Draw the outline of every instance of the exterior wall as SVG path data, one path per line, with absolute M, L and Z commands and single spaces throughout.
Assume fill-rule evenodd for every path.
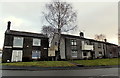
M 119 55 L 119 50 L 118 46 L 114 46 L 113 51 L 112 50 L 113 57 L 118 57 Z
M 103 45 L 104 57 L 105 58 L 107 58 L 107 45 L 104 43 Z
M 119 56 L 118 55 L 117 51 L 118 53 L 117 45 L 115 48 L 115 46 L 111 44 L 111 47 L 109 43 L 107 46 L 107 43 L 101 43 L 103 42 L 99 43 L 101 42 L 95 42 L 87 40 L 81 39 L 75 39 L 77 40 L 77 48 L 78 46 L 77 51 L 78 51 L 77 56 L 78 54 L 77 58 L 72 58 L 71 55 L 71 50 L 70 46 L 71 48 L 70 43 L 70 39 L 74 39 L 76 38 L 69 38 L 69 36 L 66 40 L 67 44 L 66 42 L 66 52 L 67 56 L 66 54 L 68 60 L 69 59 L 82 59 L 86 57 L 87 58 L 95 58 L 93 57 L 98 58 L 109 58 L 110 56 L 110 52 L 108 51 L 112 51 L 112 57 L 110 58 L 115 57 Z M 82 44 L 82 40 L 83 41 L 89 45 L 93 45 L 94 47 L 94 49 L 92 50 L 82 50 L 82 48 L 79 48 L 83 46 Z M 84 51 L 85 52 L 88 52 L 88 56 L 83 56 Z M 92 55 L 92 53 L 94 54 L 96 55 Z M 101 53 L 103 54 L 100 54 Z
M 66 48 L 66 52 L 65 50 L 67 60 L 76 59 L 82 59 L 82 43 L 80 39 L 78 39 L 66 37 L 66 42 L 65 46 Z M 72 52 L 71 45 L 71 41 L 69 40 L 74 39 L 75 39 L 77 43 L 76 46 L 77 44 L 77 57 L 72 57 Z
M 35 50 L 40 50 L 41 52 L 41 60 L 47 60 L 48 56 L 48 49 L 45 48 L 48 48 L 49 44 L 48 43 L 48 39 L 46 38 L 39 38 L 37 39 L 41 39 L 41 46 L 33 46 L 33 37 L 27 37 L 15 35 L 11 35 L 5 34 L 4 44 L 2 58 L 2 62 L 7 62 L 7 60 L 11 61 L 12 53 L 13 50 L 22 50 L 23 52 L 22 60 L 25 61 L 27 60 L 28 61 L 32 60 L 32 51 Z M 13 47 L 13 38 L 15 37 L 23 37 L 23 48 L 17 48 Z M 10 46 L 8 48 L 5 46 Z
M 106 51 L 107 58 L 111 58 L 110 57 L 111 46 L 108 46 L 107 44 L 107 53 Z
M 104 47 L 103 43 L 100 43 L 101 47 L 102 48 L 98 48 L 101 50 L 98 51 L 102 52 L 102 59 L 104 55 L 104 48 L 102 47 Z
M 28 58 L 28 60 L 32 60 L 32 38 L 26 37 L 24 37 L 23 44 L 24 42 L 23 47 L 23 61 L 26 61 L 24 60 Z M 27 47 L 28 46 L 30 47 Z
M 118 46 L 118 57 L 120 57 L 120 46 Z
M 95 58 L 107 57 L 106 56 L 106 45 L 103 43 L 101 43 L 95 42 L 94 48 L 95 54 Z M 102 52 L 102 56 L 99 55 L 99 52 Z
M 95 41 L 94 46 L 95 58 L 99 57 L 98 56 L 98 42 L 97 44 Z
M 118 51 L 117 46 L 116 44 L 116 48 L 114 44 L 111 44 L 107 42 L 95 41 L 96 40 L 87 39 L 79 37 L 69 36 L 69 35 L 67 36 L 62 36 L 61 40 L 60 49 L 61 58 L 63 59 L 70 60 L 77 59 L 92 58 L 92 59 L 97 58 L 109 58 L 110 56 L 110 51 L 112 51 L 112 55 L 113 53 L 112 57 L 117 57 L 118 53 L 117 53 Z M 77 52 L 77 57 L 72 57 L 72 49 L 71 40 L 76 40 Z M 57 37 L 53 37 L 56 39 L 53 39 L 54 44 L 57 40 L 58 42 L 57 38 L 59 37 L 55 36 Z M 83 53 L 86 52 L 89 54 L 87 56 L 83 56 Z M 84 44 L 82 43 L 83 41 L 84 43 Z M 84 50 L 83 48 L 84 45 Z
M 2 57 L 2 50 L 0 50 L 0 60 Z
M 120 46 L 120 31 L 119 29 L 118 41 L 118 45 Z
M 87 59 L 92 57 L 91 54 L 91 53 L 93 49 L 93 45 L 90 44 L 92 43 L 88 40 L 86 40 L 82 39 L 81 42 L 82 43 L 81 46 L 82 46 L 81 50 L 81 54 L 82 58 L 79 59 L 85 59 L 86 58 Z M 88 55 L 85 56 L 82 54 L 86 53 Z
M 60 53 L 61 59 L 66 59 L 65 54 L 65 39 L 63 38 L 61 38 L 60 43 Z
M 2 58 L 2 62 L 7 62 L 7 60 L 11 60 L 12 52 L 13 41 L 13 37 L 11 35 L 7 35 L 5 34 L 4 42 L 3 51 Z M 9 46 L 9 48 L 5 48 L 5 46 Z
M 106 53 L 108 58 L 118 57 L 118 51 L 119 53 L 118 49 L 119 51 L 118 46 L 112 45 L 110 45 L 108 44 L 107 47 L 107 53 Z
M 77 59 L 82 59 L 82 44 L 81 39 L 77 39 L 77 48 L 78 52 L 77 55 Z
M 66 59 L 68 60 L 72 59 L 71 56 L 71 48 L 70 39 L 68 38 L 66 38 L 66 45 L 65 43 L 66 51 Z

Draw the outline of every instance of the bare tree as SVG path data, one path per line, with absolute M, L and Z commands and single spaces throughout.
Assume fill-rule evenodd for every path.
M 95 36 L 95 40 L 102 41 L 104 41 L 106 38 L 107 37 L 103 34 L 99 34 L 101 35 L 96 34 Z
M 77 15 L 75 11 L 73 9 L 72 5 L 68 3 L 57 0 L 58 1 L 54 1 L 48 4 L 46 4 L 46 7 L 48 12 L 43 12 L 45 18 L 48 23 L 53 27 L 59 31 L 57 31 L 58 35 L 58 56 L 59 54 L 58 58 L 60 59 L 60 45 L 61 31 L 67 32 L 76 28 L 78 26 L 74 23 L 76 22 Z
M 53 38 L 54 33 L 57 33 L 57 29 L 53 28 L 55 27 L 49 26 L 44 26 L 46 25 L 42 26 L 42 33 L 48 36 L 49 40 L 49 43 L 51 43 L 51 39 Z

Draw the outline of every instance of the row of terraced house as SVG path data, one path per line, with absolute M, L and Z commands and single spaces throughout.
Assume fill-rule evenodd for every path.
M 58 35 L 56 32 L 54 35 L 51 44 L 50 48 L 49 45 L 49 39 L 46 35 L 38 33 L 24 32 L 22 31 L 10 30 L 11 23 L 9 20 L 8 24 L 6 32 L 5 30 L 5 35 L 4 42 L 2 58 L 2 62 L 18 62 L 23 61 L 44 60 L 67 60 L 84 59 L 88 59 L 105 58 L 114 58 L 118 57 L 118 45 L 107 42 L 106 38 L 105 41 L 97 41 L 93 39 L 89 39 L 84 37 L 84 33 L 82 32 L 81 31 L 79 36 L 65 34 L 61 34 L 60 45 L 60 53 L 58 53 Z

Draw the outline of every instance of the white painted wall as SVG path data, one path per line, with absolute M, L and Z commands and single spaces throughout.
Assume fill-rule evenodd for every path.
M 84 45 L 84 49 L 82 50 L 93 50 L 93 45 Z
M 89 45 L 85 44 L 84 40 L 83 42 L 82 40 L 82 50 L 93 50 L 93 45 Z
M 61 38 L 60 49 L 60 53 L 61 59 L 66 59 L 65 54 L 65 39 L 63 38 Z
M 55 56 L 55 48 L 49 48 L 48 51 L 48 56 Z

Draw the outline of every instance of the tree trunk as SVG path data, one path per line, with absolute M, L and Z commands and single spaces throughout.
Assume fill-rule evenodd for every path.
M 57 54 L 58 60 L 61 60 L 60 51 L 60 45 L 61 33 L 61 29 L 58 29 L 58 53 Z

